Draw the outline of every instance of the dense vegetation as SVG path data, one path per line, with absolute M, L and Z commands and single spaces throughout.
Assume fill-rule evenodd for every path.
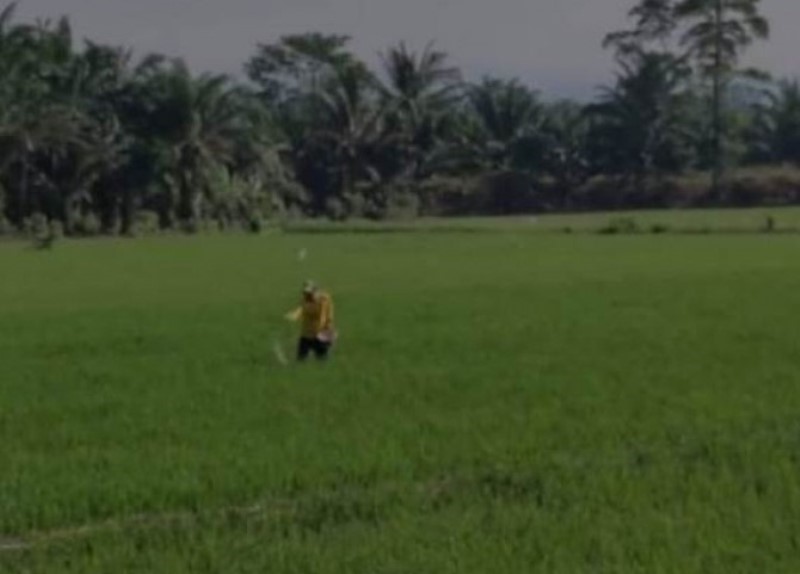
M 16 24 L 12 4 L 0 19 L 0 231 L 83 234 L 144 232 L 163 228 L 195 230 L 208 226 L 259 228 L 274 215 L 380 218 L 423 214 L 506 213 L 530 210 L 766 201 L 754 191 L 759 179 L 730 178 L 730 166 L 783 164 L 800 162 L 800 85 L 795 81 L 770 82 L 761 74 L 738 67 L 743 52 L 753 41 L 768 37 L 768 24 L 758 13 L 759 0 L 643 0 L 628 14 L 632 28 L 609 34 L 605 44 L 619 63 L 616 76 L 591 104 L 546 100 L 520 79 L 487 78 L 477 83 L 466 83 L 444 53 L 430 46 L 418 51 L 401 44 L 384 50 L 380 70 L 371 70 L 349 50 L 348 38 L 315 33 L 288 37 L 260 46 L 245 66 L 247 82 L 209 74 L 195 75 L 180 61 L 153 54 L 137 59 L 128 50 L 89 42 L 77 48 L 68 20 Z M 796 186 L 780 179 L 770 201 L 792 202 Z

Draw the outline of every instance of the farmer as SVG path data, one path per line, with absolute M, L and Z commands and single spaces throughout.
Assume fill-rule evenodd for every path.
M 318 359 L 326 359 L 337 334 L 333 326 L 334 314 L 333 300 L 330 295 L 322 290 L 310 280 L 303 285 L 301 306 L 286 315 L 287 320 L 301 323 L 301 332 L 297 349 L 297 360 L 302 361 L 306 360 L 312 351 Z

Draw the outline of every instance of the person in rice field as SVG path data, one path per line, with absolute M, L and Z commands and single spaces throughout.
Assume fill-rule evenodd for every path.
M 327 292 L 322 290 L 312 281 L 305 281 L 302 290 L 302 298 L 300 306 L 286 314 L 287 320 L 300 323 L 300 335 L 297 346 L 297 360 L 303 362 L 313 353 L 317 359 L 324 360 L 328 357 L 337 335 L 334 325 L 334 306 L 332 296 Z

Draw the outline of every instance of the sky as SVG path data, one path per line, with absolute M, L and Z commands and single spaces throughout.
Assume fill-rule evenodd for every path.
M 625 13 L 635 0 L 21 0 L 18 18 L 23 20 L 69 15 L 77 34 L 95 40 L 130 47 L 141 53 L 154 51 L 182 57 L 196 70 L 240 75 L 243 62 L 253 53 L 257 44 L 273 42 L 285 34 L 313 31 L 351 35 L 353 49 L 370 63 L 378 63 L 378 52 L 402 40 L 418 49 L 433 41 L 473 80 L 485 75 L 516 76 L 551 97 L 588 97 L 600 85 L 610 80 L 614 62 L 599 46 L 605 33 L 625 26 Z M 747 61 L 781 76 L 800 76 L 800 34 L 796 32 L 800 19 L 800 0 L 762 0 L 762 10 L 772 23 L 772 40 L 752 50 Z

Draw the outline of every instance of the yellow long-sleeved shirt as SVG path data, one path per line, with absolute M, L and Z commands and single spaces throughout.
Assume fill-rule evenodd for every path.
M 312 300 L 303 302 L 301 306 L 288 314 L 287 317 L 292 320 L 301 322 L 301 336 L 307 338 L 317 338 L 322 332 L 333 329 L 334 311 L 334 307 L 332 298 L 328 293 L 322 292 L 318 292 Z

